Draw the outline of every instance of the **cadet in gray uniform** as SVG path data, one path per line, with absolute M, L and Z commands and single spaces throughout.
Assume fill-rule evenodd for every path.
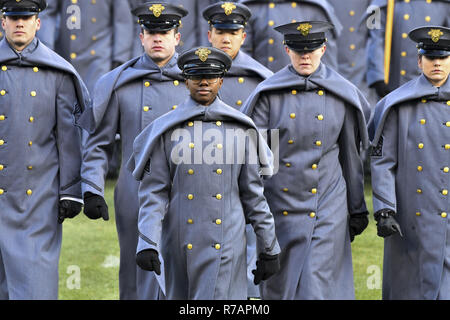
M 202 12 L 208 5 L 218 1 L 212 0 L 170 0 L 165 2 L 167 3 L 184 8 L 189 12 L 179 29 L 182 39 L 177 47 L 177 52 L 182 52 L 190 49 L 194 47 L 207 44 L 207 31 L 208 25 L 203 21 Z M 141 42 L 135 41 L 133 48 L 133 56 L 139 55 L 143 52 Z M 145 0 L 129 0 L 131 8 L 139 6 L 146 2 Z M 140 25 L 135 23 L 135 29 L 134 33 L 137 35 L 139 33 Z
M 253 15 L 247 25 L 247 40 L 243 46 L 243 50 L 274 72 L 278 71 L 290 63 L 289 59 L 284 52 L 283 37 L 272 28 L 288 21 L 292 22 L 309 20 L 310 21 L 328 21 L 336 27 L 327 34 L 328 42 L 327 46 L 329 51 L 324 58 L 324 62 L 331 67 L 338 69 L 338 53 L 336 41 L 342 29 L 341 25 L 333 11 L 333 7 L 325 0 L 301 0 L 297 1 L 275 0 L 241 0 L 241 2 L 248 6 Z
M 450 300 L 450 226 L 449 222 L 450 156 L 450 29 L 440 26 L 427 26 L 414 29 L 409 34 L 409 38 L 418 43 L 419 53 L 418 62 L 422 75 L 408 82 L 388 95 L 377 104 L 374 116 L 368 129 L 373 146 L 371 159 L 372 167 L 373 203 L 379 236 L 385 237 L 383 277 L 383 299 L 410 299 L 414 300 L 435 299 Z
M 386 86 L 384 82 L 385 77 L 384 70 L 385 47 L 386 15 L 387 0 L 373 0 L 371 4 L 381 9 L 381 29 L 372 29 L 369 36 L 367 61 L 367 82 L 370 86 L 375 88 L 380 97 L 386 96 L 386 94 L 420 75 L 416 67 L 416 63 L 417 56 L 415 44 L 408 37 L 408 32 L 414 28 L 426 25 L 440 25 L 450 27 L 450 0 L 421 0 L 395 1 L 393 24 L 391 58 L 389 77 L 389 82 Z
M 79 75 L 71 65 L 40 42 L 35 36 L 41 22 L 37 15 L 47 6 L 44 0 L 2 1 L 0 6 L 5 37 L 0 43 L 0 226 L 0 299 L 22 300 L 45 299 L 58 299 L 58 267 L 60 255 L 63 222 L 65 218 L 73 218 L 81 211 L 82 205 L 80 170 L 81 162 L 81 131 L 75 124 L 83 109 L 90 105 L 89 94 Z
M 245 26 L 251 15 L 251 13 L 245 5 L 233 2 L 219 2 L 206 8 L 203 12 L 203 16 L 209 24 L 208 38 L 212 46 L 226 52 L 233 60 L 232 66 L 224 76 L 224 82 L 219 92 L 219 98 L 227 104 L 237 109 L 241 108 L 243 103 L 260 82 L 274 74 L 271 71 L 248 55 L 240 49 L 246 38 Z M 256 236 L 250 224 L 247 224 L 246 228 L 247 238 L 247 252 L 248 266 L 247 270 L 249 291 L 248 297 L 255 298 L 259 297 L 259 289 L 254 285 L 253 280 L 252 270 L 254 270 L 257 258 L 256 251 Z
M 354 299 L 353 271 L 350 241 L 367 227 L 368 221 L 364 193 L 363 165 L 359 154 L 361 142 L 364 148 L 368 146 L 366 118 L 370 113 L 368 104 L 362 93 L 352 84 L 320 60 L 326 49 L 326 34 L 333 26 L 326 22 L 305 21 L 280 26 L 275 29 L 284 35 L 287 53 L 291 60 L 290 64 L 260 84 L 246 102 L 242 111 L 251 117 L 261 130 L 279 130 L 279 140 L 271 138 L 271 149 L 279 151 L 279 172 L 265 182 L 265 195 L 275 219 L 277 237 L 282 251 L 280 255 L 281 271 L 261 285 L 261 298 L 269 299 Z
M 73 64 L 84 80 L 91 94 L 98 79 L 103 75 L 131 58 L 132 37 L 131 37 L 133 25 L 132 18 L 128 13 L 130 9 L 128 2 L 123 0 L 104 0 L 100 1 L 84 0 L 48 0 L 49 6 L 42 18 L 45 27 L 37 34 L 43 42 Z
M 263 194 L 263 185 L 261 175 L 262 166 L 271 165 L 271 152 L 251 119 L 221 101 L 217 96 L 225 72 L 231 67 L 232 59 L 219 49 L 202 47 L 190 50 L 180 56 L 178 63 L 185 77 L 191 95 L 178 109 L 157 119 L 135 139 L 134 152 L 128 163 L 135 178 L 141 181 L 139 189 L 140 208 L 139 219 L 139 239 L 137 262 L 142 268 L 165 274 L 167 298 L 172 299 L 199 299 L 203 300 L 246 299 L 247 293 L 245 224 L 248 219 L 256 232 L 259 257 L 255 273 L 255 285 L 271 276 L 279 270 L 278 254 L 280 250 L 276 238 L 273 218 Z M 253 149 L 259 141 L 259 150 Z M 245 139 L 246 134 L 250 135 L 249 139 Z M 160 260 L 164 263 L 161 269 Z
M 183 79 L 176 62 L 178 57 L 175 48 L 181 39 L 177 29 L 180 21 L 187 13 L 184 9 L 163 3 L 135 7 L 133 14 L 137 16 L 142 27 L 140 37 L 146 53 L 129 61 L 107 74 L 99 80 L 94 95 L 94 107 L 81 116 L 80 123 L 90 134 L 84 147 L 82 172 L 83 182 L 82 186 L 85 202 L 85 213 L 92 218 L 107 217 L 107 207 L 103 197 L 108 155 L 112 152 L 112 146 L 117 131 L 121 134 L 123 165 L 131 155 L 134 139 L 147 125 L 160 116 L 175 109 L 189 95 L 183 83 Z M 116 187 L 114 198 L 117 228 L 121 253 L 120 258 L 119 286 L 121 299 L 158 299 L 158 285 L 152 273 L 146 272 L 136 266 L 135 255 L 138 238 L 137 221 L 139 208 L 138 195 L 138 183 L 122 165 Z M 165 9 L 160 11 L 162 5 Z

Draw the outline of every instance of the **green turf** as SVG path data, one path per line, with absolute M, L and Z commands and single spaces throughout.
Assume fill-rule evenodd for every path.
M 72 221 L 65 221 L 64 226 L 63 240 L 60 263 L 60 271 L 59 298 L 63 300 L 115 300 L 119 298 L 118 287 L 118 267 L 119 249 L 114 217 L 113 194 L 114 182 L 108 180 L 105 197 L 110 210 L 110 219 L 107 223 L 102 220 L 94 221 L 88 220 L 82 213 Z M 371 214 L 369 226 L 362 235 L 357 237 L 352 244 L 355 286 L 356 298 L 360 300 L 376 300 L 381 298 L 381 280 L 383 240 L 376 235 L 376 227 Z M 372 214 L 372 205 L 370 187 L 366 185 L 366 201 Z

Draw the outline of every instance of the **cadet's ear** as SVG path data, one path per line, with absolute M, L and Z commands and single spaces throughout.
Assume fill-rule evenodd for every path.
M 418 55 L 418 66 L 420 70 L 424 70 L 423 69 L 422 59 L 423 55 Z

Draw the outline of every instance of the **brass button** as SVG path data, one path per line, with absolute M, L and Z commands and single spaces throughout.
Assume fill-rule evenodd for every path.
M 223 145 L 221 144 L 217 144 L 217 149 L 222 150 L 223 149 Z
M 403 16 L 404 20 L 409 20 L 410 19 L 410 15 L 408 14 L 406 14 Z
M 446 218 L 447 217 L 447 213 L 446 212 L 442 212 L 441 215 L 442 218 Z
M 423 193 L 422 192 L 422 189 L 418 189 L 415 191 L 419 194 Z
M 216 126 L 220 127 L 221 125 L 222 127 L 222 122 L 221 121 L 217 121 L 216 124 Z
M 189 224 L 193 224 L 193 222 L 194 224 L 193 219 L 188 219 L 187 222 Z
M 242 100 L 238 100 L 236 103 L 236 105 L 241 106 L 242 104 Z
M 448 167 L 444 167 L 443 170 L 446 174 L 447 173 L 450 171 L 450 168 Z
M 176 86 L 180 86 L 178 85 L 180 84 L 178 80 L 174 80 L 173 84 Z
M 312 194 L 317 194 L 317 189 L 315 188 L 314 187 L 311 191 Z
M 190 194 L 187 196 L 188 200 L 193 200 L 194 199 L 194 195 L 192 194 Z
M 423 103 L 427 103 L 427 100 L 425 99 L 421 99 L 422 104 Z
M 188 244 L 187 247 L 188 250 L 192 250 L 193 249 L 193 245 L 192 244 Z
M 417 169 L 417 171 L 422 172 L 423 171 L 423 167 L 422 166 L 418 166 Z
M 419 143 L 418 146 L 419 149 L 423 149 L 424 148 L 424 144 L 423 143 Z
M 4 115 L 0 115 L 0 121 L 4 121 L 6 118 Z
M 2 146 L 6 143 L 5 142 L 4 140 L 0 140 L 0 146 Z
M 283 215 L 286 216 L 288 215 L 288 212 L 287 211 L 283 211 Z
M 285 166 L 289 168 L 291 167 L 291 163 L 286 163 L 286 165 Z
M 195 145 L 194 143 L 189 143 L 189 147 L 190 149 L 194 149 Z
M 298 91 L 297 93 L 297 90 L 293 90 L 291 91 L 292 95 L 297 95 Z
M 222 224 L 222 220 L 220 219 L 216 219 L 215 223 L 217 224 L 215 225 L 221 225 Z
M 189 175 L 194 175 L 194 170 L 193 169 L 189 169 L 188 172 Z
M 34 121 L 34 117 L 30 117 L 29 120 L 30 123 L 33 123 Z
M 215 196 L 217 200 L 221 200 L 223 198 L 221 194 L 218 194 Z
M 220 175 L 223 173 L 223 170 L 221 169 L 217 169 L 216 172 L 219 176 Z
M 73 41 L 77 39 L 77 36 L 74 34 L 73 33 L 70 37 L 72 41 L 73 39 Z
M 445 144 L 445 147 L 444 145 L 445 150 L 450 150 L 450 144 Z
M 295 113 L 291 113 L 290 116 L 291 119 L 295 119 L 296 118 L 296 114 Z
M 30 140 L 28 143 L 28 147 L 29 145 L 31 147 L 33 144 L 32 140 L 31 142 Z
M 1 90 L 0 93 L 1 97 L 2 96 L 6 95 L 6 91 L 5 90 Z
M 144 84 L 145 87 L 149 87 L 150 86 L 150 82 L 146 81 Z
M 70 56 L 72 60 L 76 59 L 77 58 L 77 54 L 75 53 L 71 53 L 71 55 Z
M 238 78 L 238 82 L 241 84 L 242 84 L 246 81 L 245 80 L 243 77 L 239 77 L 241 78 Z
M 4 165 L 1 165 L 0 163 L 0 171 L 3 171 L 4 169 Z
M 323 121 L 324 120 L 324 116 L 322 115 L 318 115 L 317 118 L 319 121 Z
M 37 73 L 38 71 L 39 73 L 39 68 L 38 67 L 34 67 L 33 70 L 33 72 Z
M 215 247 L 216 250 L 220 250 L 221 249 L 221 245 L 220 244 L 216 244 Z
M 419 216 L 417 217 L 421 216 L 421 212 L 416 212 L 416 216 Z
M 318 169 L 318 165 L 317 164 L 313 164 L 312 167 L 313 170 L 317 170 Z
M 144 106 L 143 109 L 144 112 L 148 112 L 150 109 L 150 107 L 148 106 Z
M 290 190 L 287 188 L 283 188 L 283 192 L 288 192 Z
M 172 105 L 172 110 L 174 110 L 179 106 L 175 105 L 173 107 Z
M 3 189 L 0 189 L 0 195 L 3 195 L 5 192 Z
M 268 59 L 269 62 L 273 62 L 274 61 L 274 57 L 270 56 Z
M 323 90 L 319 90 L 317 94 L 320 96 L 323 96 L 324 95 L 324 91 Z
M 426 119 L 421 119 L 420 122 L 421 125 L 425 125 L 426 123 Z
M 188 126 L 191 127 L 195 126 L 194 125 L 194 122 L 188 122 Z
M 448 194 L 448 190 L 447 189 L 443 189 L 441 193 L 443 194 L 441 195 L 447 196 Z
M 294 140 L 290 140 L 289 139 L 288 144 L 294 144 Z
M 30 95 L 33 97 L 36 97 L 37 94 L 36 91 L 31 91 Z
M 8 70 L 7 66 L 3 66 L 1 67 L 2 71 L 7 71 Z
M 316 143 L 316 146 L 320 146 L 318 147 L 322 146 L 322 142 L 320 141 L 316 141 L 315 145 Z
M 448 127 L 450 127 L 450 121 L 448 121 L 444 124 Z
M 309 216 L 311 217 L 309 218 L 315 218 L 316 217 L 316 213 L 315 212 L 311 212 Z
M 27 193 L 28 196 L 31 196 L 33 192 L 31 189 L 28 189 L 26 193 Z

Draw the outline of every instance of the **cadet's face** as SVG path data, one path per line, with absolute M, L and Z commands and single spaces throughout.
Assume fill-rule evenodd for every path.
M 179 44 L 181 36 L 179 32 L 175 33 L 175 29 L 172 29 L 168 31 L 151 32 L 145 29 L 143 35 L 141 32 L 140 36 L 141 42 L 147 55 L 160 67 L 164 66 L 172 57 L 174 55 L 176 46 Z
M 447 80 L 449 76 L 450 70 L 450 56 L 445 57 L 441 58 L 434 58 L 423 56 L 419 58 L 418 64 L 420 68 L 428 79 L 434 86 L 439 87 L 443 85 Z
M 31 43 L 40 27 L 40 19 L 35 15 L 31 16 L 7 16 L 2 18 L 2 26 L 5 32 L 5 36 L 14 49 L 21 51 L 26 48 L 27 45 Z
M 225 52 L 233 59 L 235 58 L 239 51 L 245 40 L 246 36 L 244 29 L 233 30 L 221 29 L 212 28 L 212 29 L 208 31 L 208 39 L 212 46 Z
M 217 78 L 219 77 L 211 78 L 200 78 L 193 79 L 186 79 L 186 85 L 190 92 L 190 95 L 193 100 L 200 104 L 207 106 L 214 102 L 221 87 L 223 82 L 223 78 Z
M 286 51 L 290 58 L 293 67 L 300 75 L 304 76 L 308 76 L 315 72 L 320 65 L 321 59 L 324 54 L 326 50 L 326 45 L 320 48 L 313 51 L 307 52 L 297 52 L 290 49 L 286 46 Z

